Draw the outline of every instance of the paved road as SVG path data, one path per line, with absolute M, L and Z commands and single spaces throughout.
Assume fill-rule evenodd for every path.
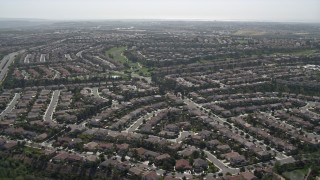
M 141 76 L 135 73 L 131 73 L 131 77 L 142 79 L 143 79 L 149 84 L 153 83 L 152 82 L 151 77 L 147 77 Z
M 180 131 L 178 138 L 174 139 L 168 139 L 169 141 L 177 143 L 181 143 L 183 140 L 191 135 L 193 135 L 196 133 L 189 131 L 182 131 L 181 133 Z
M 115 69 L 117 67 L 115 65 L 107 60 L 104 59 L 98 56 L 93 56 L 96 58 L 100 60 L 107 65 L 112 69 Z
M 18 102 L 18 99 L 20 99 L 20 95 L 19 93 L 15 93 L 15 95 L 4 111 L 0 114 L 0 119 L 4 118 L 8 113 L 10 113 L 15 106 Z
M 10 57 L 10 55 L 8 55 L 4 57 L 3 58 L 0 64 L 0 69 L 2 70 L 4 68 Z
M 95 87 L 91 89 L 91 92 L 95 97 L 108 101 L 108 99 L 100 96 L 98 89 L 98 87 Z
M 54 138 L 60 136 L 67 131 L 65 130 L 67 129 L 62 129 L 62 130 L 46 140 L 41 143 L 43 145 L 47 145 L 45 146 L 50 147 L 51 146 L 52 148 L 52 143 L 54 142 Z
M 47 109 L 43 118 L 44 121 L 52 121 L 53 112 L 54 112 L 57 105 L 60 94 L 60 90 L 55 90 L 53 93 L 52 98 L 51 96 L 51 101 Z
M 232 168 L 227 166 L 212 154 L 208 151 L 204 150 L 205 154 L 207 155 L 207 159 L 220 169 L 221 170 L 217 173 L 221 173 L 225 174 L 228 173 L 228 172 L 232 174 L 236 174 L 240 172 L 241 171 L 237 168 Z
M 124 131 L 125 132 L 131 132 L 136 131 L 139 127 L 140 126 L 144 123 L 143 122 L 144 118 L 146 120 L 150 119 L 153 115 L 153 114 L 157 114 L 161 111 L 163 110 L 157 110 L 157 111 L 150 113 L 146 114 L 146 115 L 141 117 L 132 124 L 129 128 Z
M 142 57 L 147 58 L 146 56 L 141 53 L 141 51 L 137 51 L 137 53 L 141 55 Z
M 7 73 L 9 69 L 9 67 L 13 62 L 15 58 L 15 56 L 19 54 L 24 52 L 24 50 L 18 52 L 14 52 L 8 55 L 3 58 L 0 64 L 0 83 L 3 82 L 6 77 Z
M 287 156 L 284 154 L 274 149 L 272 149 L 276 154 L 276 159 L 281 163 L 290 163 L 296 161 L 291 156 Z M 187 98 L 185 98 L 184 101 L 190 108 L 197 109 L 200 111 L 200 108 L 203 108 L 206 113 L 210 112 L 209 110 L 205 108 L 191 100 Z M 245 133 L 243 130 L 236 128 L 233 124 L 227 123 L 230 124 L 232 128 L 231 130 L 234 131 L 235 129 L 239 129 L 237 130 L 244 133 L 243 137 L 244 136 L 248 133 Z M 214 114 L 213 114 L 220 122 L 221 123 L 228 122 L 225 119 L 221 118 L 218 116 Z M 248 134 L 250 138 L 251 142 L 253 139 L 258 140 L 252 137 L 252 136 Z M 268 146 L 263 143 L 263 146 L 267 147 Z M 261 143 L 263 142 L 261 141 L 260 141 Z
M 290 156 L 282 159 L 278 159 L 276 158 L 278 162 L 279 160 L 280 164 L 283 164 L 294 163 L 296 160 L 292 157 Z
M 65 58 L 70 61 L 72 61 L 73 60 L 70 55 L 71 54 L 65 54 Z
M 25 63 L 30 63 L 31 54 L 29 54 L 25 57 L 24 62 Z
M 84 50 L 80 51 L 77 53 L 76 54 L 77 57 L 82 58 L 82 54 Z
M 53 78 L 54 79 L 60 78 L 60 72 L 52 68 L 48 68 L 51 70 L 55 72 L 55 74 Z
M 46 62 L 45 54 L 41 54 L 40 61 L 41 62 Z

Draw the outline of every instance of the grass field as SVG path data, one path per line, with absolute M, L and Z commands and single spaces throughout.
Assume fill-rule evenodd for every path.
M 294 53 L 293 54 L 293 55 L 302 56 L 308 56 L 312 55 L 316 53 L 320 53 L 320 51 L 318 50 L 305 50 L 301 51 L 298 51 Z
M 237 40 L 235 41 L 241 44 L 248 44 L 248 40 Z
M 139 68 L 139 70 L 137 71 L 139 75 L 141 75 L 147 77 L 151 76 L 151 73 L 149 69 L 145 67 L 141 67 L 143 68 Z
M 268 33 L 263 31 L 252 29 L 242 29 L 244 30 L 239 30 L 234 33 L 233 35 L 242 36 L 260 36 L 265 35 Z
M 308 173 L 308 169 L 298 169 L 300 170 L 296 170 L 289 172 L 284 172 L 283 175 L 285 178 L 292 180 L 303 180 L 305 175 Z
M 138 74 L 144 76 L 148 77 L 151 76 L 150 71 L 149 69 L 145 67 L 138 63 L 135 63 L 127 59 L 127 57 L 123 55 L 125 50 L 128 48 L 124 47 L 115 47 L 106 51 L 106 56 L 110 57 L 110 58 L 123 64 L 127 63 L 130 67 L 131 68 L 126 70 L 126 71 L 131 73 L 133 72 Z
M 283 55 L 288 54 L 296 56 L 309 56 L 313 55 L 317 53 L 320 53 L 320 51 L 318 50 L 313 49 L 310 49 L 306 50 L 297 50 L 296 52 L 280 53 L 274 53 L 274 55 Z
M 123 53 L 126 49 L 126 47 L 115 47 L 113 48 L 112 48 L 106 51 L 106 55 L 111 58 L 115 60 L 121 62 L 119 63 L 124 63 L 128 62 L 128 60 L 123 54 Z
M 35 156 L 40 156 L 41 154 L 41 150 L 30 147 L 27 147 L 27 145 L 24 149 L 24 154 L 27 154 Z

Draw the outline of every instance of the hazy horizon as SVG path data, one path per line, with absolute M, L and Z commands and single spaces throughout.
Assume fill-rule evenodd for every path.
M 0 18 L 36 19 L 53 20 L 134 20 L 138 19 L 143 20 L 151 20 L 155 19 L 164 20 L 194 20 L 227 21 L 258 21 L 281 22 L 311 22 L 320 23 L 320 1 L 316 0 L 284 0 L 280 1 L 274 0 L 226 0 L 222 2 L 218 0 L 126 0 L 110 1 L 112 0 L 67 0 L 69 1 L 57 0 L 54 1 L 50 0 L 0 0 Z

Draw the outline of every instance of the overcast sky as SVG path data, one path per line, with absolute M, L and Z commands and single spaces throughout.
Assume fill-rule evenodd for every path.
M 233 20 L 266 21 L 315 22 L 320 22 L 320 0 L 0 0 L 0 18 L 34 18 L 60 20 L 115 19 L 192 19 L 215 20 Z

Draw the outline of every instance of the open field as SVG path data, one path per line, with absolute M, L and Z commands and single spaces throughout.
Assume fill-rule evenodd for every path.
M 306 50 L 298 50 L 294 52 L 290 53 L 292 52 L 284 53 L 273 53 L 276 55 L 284 55 L 289 54 L 295 56 L 309 56 L 313 55 L 318 54 L 320 53 L 320 51 L 315 49 L 308 49 Z
M 251 29 L 243 29 L 241 30 L 236 31 L 233 35 L 242 36 L 260 36 L 265 35 L 268 33 L 263 31 Z
M 122 63 L 124 63 L 128 62 L 128 60 L 123 54 L 123 53 L 126 49 L 126 47 L 115 47 L 111 49 L 110 48 L 107 52 L 106 50 L 106 55 L 113 59 Z
M 305 176 L 308 172 L 308 169 L 298 169 L 300 170 L 296 170 L 289 172 L 284 172 L 283 175 L 285 178 L 292 180 L 303 180 Z
M 151 74 L 148 68 L 145 67 L 139 63 L 135 63 L 131 61 L 125 56 L 123 55 L 125 50 L 128 48 L 124 47 L 115 47 L 106 51 L 106 55 L 111 58 L 123 64 L 128 64 L 130 68 L 130 69 L 125 70 L 129 73 L 133 72 L 138 74 L 142 76 L 147 76 L 147 77 L 151 76 Z

